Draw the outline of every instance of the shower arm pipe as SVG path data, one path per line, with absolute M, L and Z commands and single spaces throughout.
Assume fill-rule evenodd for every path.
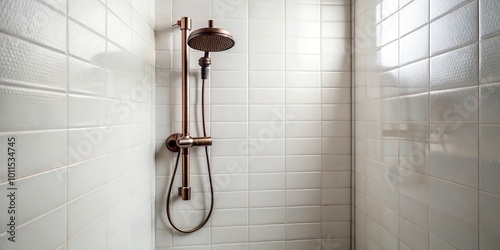
M 191 19 L 188 17 L 182 17 L 177 23 L 181 30 L 182 36 L 182 116 L 182 134 L 172 134 L 167 140 L 167 147 L 169 146 L 175 150 L 181 150 L 182 166 L 182 186 L 178 188 L 178 195 L 180 195 L 183 200 L 191 200 L 190 173 L 190 148 L 194 146 L 212 146 L 212 137 L 191 137 L 190 132 L 190 122 L 189 120 L 190 116 L 189 112 L 190 106 L 190 90 L 189 75 L 190 71 L 189 56 L 189 49 L 187 43 L 188 36 L 191 29 Z M 169 143 L 175 139 L 175 145 Z

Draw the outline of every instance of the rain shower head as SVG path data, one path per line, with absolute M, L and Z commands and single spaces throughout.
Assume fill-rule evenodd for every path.
M 218 52 L 227 50 L 231 48 L 236 44 L 230 32 L 226 30 L 219 28 L 213 28 L 213 20 L 209 20 L 209 27 L 205 28 L 201 28 L 192 32 L 189 36 L 187 43 L 191 48 L 202 51 L 207 52 Z

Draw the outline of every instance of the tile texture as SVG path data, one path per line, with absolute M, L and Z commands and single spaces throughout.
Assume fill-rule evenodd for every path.
M 137 45 L 131 50 L 132 34 L 139 37 L 145 34 L 153 34 L 155 1 L 141 1 L 140 5 L 125 1 L 102 1 L 98 0 L 40 1 L 2 1 L 0 9 L 0 133 L 3 142 L 15 137 L 15 155 L 17 167 L 15 185 L 18 189 L 16 220 L 16 243 L 9 241 L 5 226 L 0 229 L 0 249 L 152 249 L 154 245 L 154 92 L 154 60 L 141 54 L 154 55 L 155 47 L 153 38 Z M 4 191 L 9 185 L 7 167 L 0 170 L 0 185 Z M 133 31 L 132 14 L 141 19 L 144 25 Z M 2 145 L 0 160 L 7 163 L 8 148 Z M 5 225 L 9 222 L 2 212 L 0 222 Z M 0 204 L 8 208 L 7 199 L 1 197 Z
M 500 160 L 497 153 L 499 145 L 499 62 L 500 37 L 498 33 L 498 0 L 457 0 L 439 1 L 417 0 L 379 0 L 375 1 L 358 0 L 354 2 L 354 66 L 353 92 L 355 145 L 353 173 L 355 177 L 354 193 L 355 237 L 355 249 L 491 249 L 498 245 L 499 220 L 497 214 L 499 197 Z M 400 48 L 388 54 L 384 30 L 392 30 L 391 26 L 400 28 L 396 43 Z
M 343 249 L 350 249 L 350 132 L 350 60 L 351 56 L 350 25 L 350 1 L 241 1 L 157 0 L 156 19 L 156 71 L 157 79 L 156 112 L 157 116 L 156 139 L 156 174 L 156 249 L 300 249 L 327 249 L 331 244 Z M 171 29 L 170 25 L 183 15 L 193 18 L 193 30 L 205 26 L 208 19 L 213 18 L 216 27 L 227 28 L 234 36 L 237 45 L 229 51 L 211 54 L 211 79 L 206 91 L 207 103 L 206 107 L 208 133 L 215 139 L 210 151 L 216 192 L 214 216 L 202 232 L 186 235 L 173 232 L 165 217 L 166 186 L 171 175 L 175 156 L 164 148 L 164 140 L 171 133 L 180 132 L 180 32 L 178 28 Z M 197 203 L 183 202 L 174 197 L 175 221 L 186 227 L 196 226 L 205 216 L 199 209 L 207 209 L 208 181 L 203 152 L 195 148 L 192 159 L 192 187 L 199 191 L 192 194 Z M 191 66 L 192 106 L 196 111 L 192 118 L 192 135 L 201 135 L 200 87 L 198 59 L 202 56 L 201 52 L 191 50 Z

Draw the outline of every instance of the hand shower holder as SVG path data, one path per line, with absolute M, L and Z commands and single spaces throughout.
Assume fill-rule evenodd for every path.
M 172 152 L 177 152 L 181 149 L 188 149 L 192 147 L 198 146 L 202 146 L 204 147 L 212 145 L 212 137 L 192 137 L 188 135 L 183 137 L 181 134 L 173 134 L 168 138 L 174 137 L 177 150 Z M 184 200 L 191 200 L 191 186 L 182 186 L 178 188 L 178 195 Z M 167 147 L 168 149 L 169 142 L 167 138 Z M 183 175 L 183 183 L 185 182 L 185 178 Z M 189 183 L 189 180 L 186 182 Z
M 191 188 L 189 185 L 189 149 L 193 147 L 203 147 L 212 146 L 212 137 L 192 137 L 189 135 L 183 136 L 179 133 L 174 133 L 168 137 L 166 141 L 166 148 L 172 152 L 179 152 L 179 150 L 182 150 L 183 161 L 184 165 L 183 170 L 183 179 L 182 177 L 183 186 L 178 187 L 178 195 L 184 200 L 191 200 Z

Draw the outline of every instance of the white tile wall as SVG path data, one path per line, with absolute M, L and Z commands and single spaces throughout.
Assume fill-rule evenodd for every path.
M 5 227 L 0 228 L 0 249 L 152 249 L 154 245 L 154 164 L 153 137 L 154 69 L 154 2 L 148 1 L 105 1 L 92 0 L 36 1 L 5 1 L 0 9 L 0 109 L 0 136 L 5 144 L 1 148 L 0 162 L 7 162 L 7 138 L 16 137 L 17 189 L 16 210 L 16 243 L 9 242 Z M 5 192 L 8 187 L 6 167 L 0 170 L 0 185 Z M 7 224 L 6 212 L 0 215 L 1 224 Z M 7 200 L 3 192 L 0 204 L 6 208 Z
M 9 243 L 5 230 L 0 232 L 0 249 L 95 249 L 281 249 L 350 248 L 350 153 L 350 105 L 355 102 L 355 176 L 354 201 L 356 248 L 364 249 L 491 249 L 498 245 L 500 223 L 496 214 L 500 199 L 497 147 L 499 134 L 498 93 L 499 4 L 493 0 L 426 1 L 422 0 L 347 1 L 343 0 L 273 1 L 250 0 L 246 1 L 110 0 L 26 1 L 7 1 L 0 11 L 0 92 L 2 103 L 0 129 L 0 138 L 17 137 L 18 187 L 31 195 L 19 197 L 18 244 Z M 237 44 L 231 51 L 213 54 L 212 78 L 207 92 L 209 132 L 216 140 L 211 151 L 216 194 L 215 215 L 203 231 L 190 235 L 175 234 L 168 226 L 164 213 L 165 190 L 174 158 L 163 146 L 164 137 L 179 130 L 180 32 L 169 26 L 182 15 L 194 18 L 194 29 L 206 26 L 206 20 L 211 18 L 234 34 Z M 194 225 L 203 218 L 202 209 L 207 207 L 207 178 L 200 152 L 194 152 L 193 187 L 198 198 L 186 204 L 174 203 L 174 216 L 185 226 Z M 202 53 L 192 52 L 192 76 L 198 76 L 196 61 Z M 356 70 L 351 100 L 351 49 Z M 353 9 L 355 48 L 351 48 L 351 5 Z M 0 171 L 0 187 L 7 188 L 7 171 Z M 199 102 L 193 100 L 193 120 L 199 120 Z M 193 80 L 193 97 L 199 95 L 199 80 Z M 156 171 L 152 169 L 153 159 L 153 138 L 155 138 Z M 192 122 L 193 130 L 200 131 L 200 122 Z M 0 159 L 6 160 L 6 149 L 0 149 Z M 155 171 L 157 184 L 155 193 L 152 185 Z M 156 193 L 157 203 L 153 211 L 153 198 Z
M 168 113 L 164 120 L 157 122 L 157 128 L 166 132 L 156 138 L 160 148 L 170 133 L 179 132 L 180 122 L 180 31 L 169 26 L 182 16 L 192 17 L 194 29 L 206 26 L 207 19 L 213 18 L 216 26 L 228 29 L 235 36 L 236 46 L 227 52 L 212 53 L 211 81 L 207 90 L 209 134 L 215 139 L 211 150 L 212 169 L 220 180 L 216 188 L 214 215 L 208 225 L 200 232 L 185 236 L 171 231 L 165 215 L 165 191 L 175 156 L 163 149 L 157 148 L 157 160 L 156 171 L 158 193 L 156 210 L 157 224 L 157 249 L 312 249 L 334 245 L 342 249 L 350 249 L 350 225 L 350 94 L 350 1 L 287 1 L 281 0 L 217 1 L 156 0 L 156 46 L 157 74 L 164 76 L 157 86 L 168 86 L 157 99 L 157 113 Z M 185 217 L 195 210 L 190 206 L 180 207 L 181 201 L 174 201 L 174 208 L 179 207 L 181 211 L 175 214 L 175 220 L 188 226 L 196 226 L 204 216 Z M 191 49 L 192 88 L 200 88 L 197 60 L 202 54 Z M 193 189 L 200 189 L 194 185 L 204 185 L 207 191 L 207 175 L 192 176 Z M 191 119 L 201 121 L 199 107 L 192 106 L 199 113 Z M 197 161 L 199 168 L 205 168 L 204 161 Z M 191 98 L 200 97 L 198 90 Z M 197 98 L 192 104 L 201 104 Z M 195 192 L 192 197 L 203 195 Z M 195 206 L 200 209 L 208 206 Z
M 498 232 L 500 228 L 497 211 L 499 198 L 498 179 L 499 159 L 494 149 L 499 147 L 498 112 L 500 105 L 498 98 L 498 51 L 500 47 L 498 32 L 498 11 L 498 1 L 476 0 L 431 1 L 427 0 L 406 0 L 394 1 L 388 0 L 374 1 L 358 0 L 353 4 L 355 13 L 354 50 L 355 54 L 354 105 L 355 128 L 354 201 L 356 249 L 491 249 L 498 245 Z M 387 49 L 394 36 L 398 39 L 392 44 L 398 49 Z M 400 32 L 391 33 L 398 26 Z M 392 2 L 395 10 L 387 6 Z M 397 86 L 398 92 L 390 89 Z

